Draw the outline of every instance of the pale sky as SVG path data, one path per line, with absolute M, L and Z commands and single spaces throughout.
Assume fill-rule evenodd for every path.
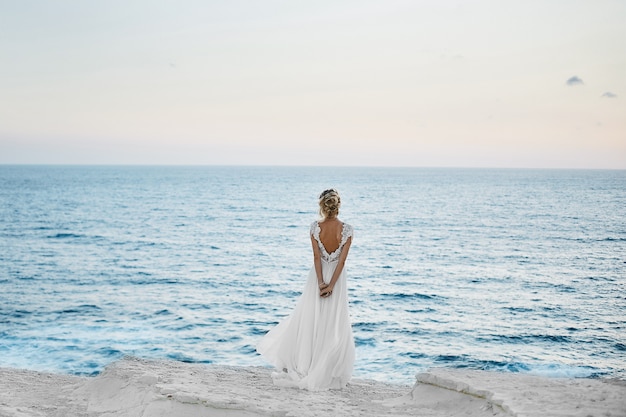
M 626 168 L 626 0 L 441 1 L 351 0 L 281 1 L 265 0 L 132 1 L 0 0 L 0 163 L 119 164 L 317 165 L 570 168 Z

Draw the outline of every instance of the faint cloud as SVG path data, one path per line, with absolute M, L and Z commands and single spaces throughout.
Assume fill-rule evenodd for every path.
M 601 97 L 612 98 L 617 98 L 617 94 L 610 92 L 606 91 L 608 92 L 603 93 Z
M 582 79 L 577 76 L 572 76 L 566 81 L 566 85 L 570 86 L 583 85 L 584 83 Z

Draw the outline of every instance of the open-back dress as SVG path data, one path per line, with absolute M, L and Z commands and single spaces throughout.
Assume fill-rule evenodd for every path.
M 276 367 L 278 372 L 274 372 L 272 376 L 276 385 L 297 387 L 312 390 L 339 389 L 344 387 L 351 378 L 355 356 L 355 348 L 348 308 L 348 299 L 345 266 L 336 282 L 331 297 L 320 297 L 315 266 L 310 271 L 303 291 L 292 313 L 262 337 L 257 346 L 257 351 Z M 329 254 L 320 239 L 320 226 L 317 221 L 312 223 L 310 232 L 320 248 L 322 276 L 325 283 L 330 282 L 345 244 L 353 236 L 353 227 L 343 222 L 341 243 L 337 249 Z

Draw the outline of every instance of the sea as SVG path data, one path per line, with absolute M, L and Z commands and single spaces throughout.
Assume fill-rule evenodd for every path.
M 0 366 L 79 375 L 96 375 L 112 362 L 127 357 L 241 366 L 270 366 L 254 349 L 260 338 L 293 309 L 313 262 L 308 226 L 318 218 L 317 195 L 326 188 L 336 187 L 342 198 L 340 218 L 355 227 L 354 239 L 346 265 L 352 326 L 356 344 L 355 377 L 404 384 L 413 384 L 415 374 L 433 367 L 464 368 L 559 377 L 626 378 L 626 170 L 572 170 L 330 167 L 155 166 L 68 166 L 0 165 Z

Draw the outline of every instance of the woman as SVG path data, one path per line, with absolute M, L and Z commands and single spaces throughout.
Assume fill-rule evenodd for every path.
M 304 290 L 293 312 L 262 338 L 257 346 L 257 351 L 282 372 L 274 372 L 272 376 L 276 385 L 297 387 L 312 390 L 339 389 L 344 387 L 351 378 L 355 354 L 354 342 L 348 310 L 348 298 L 344 266 L 352 241 L 353 227 L 337 219 L 341 202 L 338 192 L 334 189 L 327 189 L 320 195 L 319 202 L 321 221 L 316 221 L 311 224 L 310 231 L 314 262 L 314 266 L 310 270 Z

